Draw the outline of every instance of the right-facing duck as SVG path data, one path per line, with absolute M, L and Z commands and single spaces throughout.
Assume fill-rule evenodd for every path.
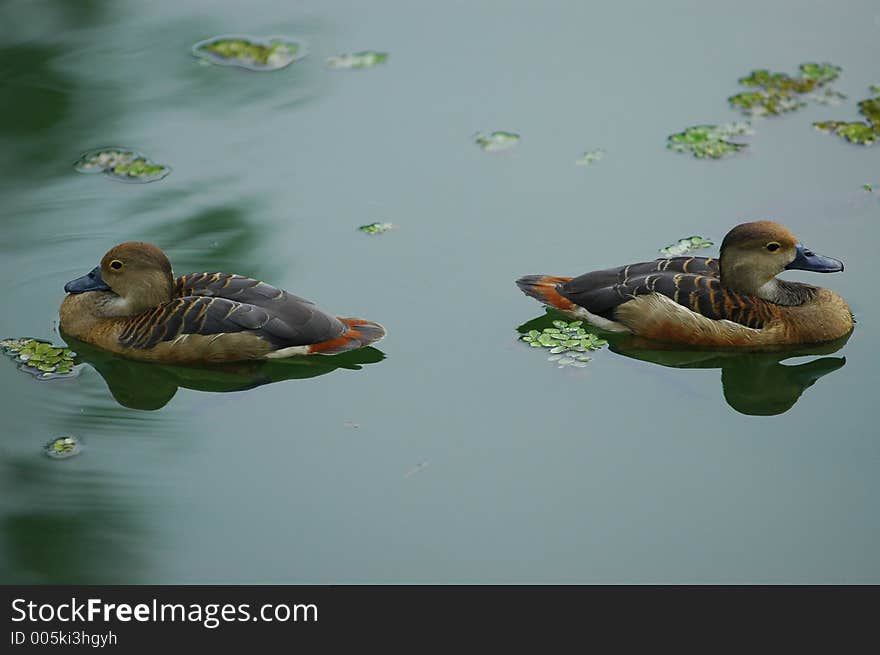
M 849 333 L 853 327 L 853 318 L 849 307 L 842 297 L 828 289 L 776 278 L 783 270 L 794 269 L 826 273 L 843 271 L 842 261 L 814 253 L 803 246 L 786 227 L 771 221 L 756 221 L 735 226 L 723 239 L 719 259 L 700 257 L 674 257 L 592 272 L 574 278 L 532 275 L 517 279 L 517 285 L 527 294 L 550 306 L 607 330 L 631 333 L 658 341 L 716 347 L 769 347 L 830 341 Z

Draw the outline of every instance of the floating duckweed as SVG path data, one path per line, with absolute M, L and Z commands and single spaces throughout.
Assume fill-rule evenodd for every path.
M 385 223 L 375 222 L 370 224 L 359 226 L 358 230 L 370 235 L 382 234 L 397 227 L 391 223 Z
M 332 69 L 356 69 L 369 68 L 385 62 L 389 57 L 388 53 L 369 51 L 365 51 L 351 54 L 344 54 L 329 58 L 327 61 L 327 66 Z
M 30 338 L 21 338 L 17 339 L 7 339 L 0 341 L 0 347 L 6 355 L 13 357 L 20 364 L 19 369 L 29 373 L 39 379 L 50 379 L 64 377 L 70 377 L 76 374 L 74 358 L 77 354 L 65 347 L 56 347 L 52 343 Z
M 65 459 L 71 457 L 80 453 L 82 449 L 80 442 L 73 436 L 63 436 L 50 441 L 44 446 L 44 451 L 49 458 L 58 459 Z
M 858 103 L 859 111 L 867 120 L 867 122 L 823 121 L 814 123 L 814 127 L 823 132 L 836 134 L 849 142 L 860 145 L 871 145 L 880 139 L 880 96 L 863 100 Z M 872 85 L 871 90 L 876 93 L 875 89 Z
M 599 161 L 603 159 L 606 153 L 604 149 L 593 149 L 584 153 L 575 163 L 580 166 L 585 166 Z
M 756 90 L 739 93 L 728 98 L 731 106 L 750 116 L 759 116 L 778 115 L 797 110 L 807 104 L 801 96 L 815 91 L 838 77 L 842 69 L 832 64 L 803 63 L 799 66 L 800 77 L 793 77 L 783 73 L 773 73 L 767 70 L 754 70 L 749 75 L 738 80 L 741 85 Z M 839 99 L 843 96 L 836 92 L 825 92 L 825 100 Z
M 239 67 L 256 71 L 265 71 L 281 69 L 304 57 L 307 53 L 304 43 L 279 37 L 262 38 L 247 36 L 234 35 L 214 37 L 195 44 L 192 49 L 194 55 L 215 64 Z
M 89 151 L 83 154 L 74 165 L 76 171 L 87 174 L 96 173 L 103 173 L 113 180 L 137 183 L 145 183 L 154 182 L 162 179 L 170 173 L 170 168 L 153 162 L 136 151 L 120 148 L 112 147 Z
M 553 328 L 546 328 L 542 331 L 532 330 L 519 338 L 534 348 L 548 348 L 550 353 L 549 360 L 557 363 L 560 368 L 571 365 L 577 367 L 585 366 L 591 358 L 583 353 L 598 350 L 609 342 L 583 329 L 581 321 L 567 322 L 558 320 L 553 322 Z
M 478 133 L 475 137 L 475 143 L 487 152 L 500 152 L 508 150 L 516 146 L 521 136 L 513 132 L 496 131 L 489 134 Z
M 731 136 L 749 135 L 753 133 L 748 122 L 736 122 L 722 125 L 700 125 L 689 127 L 685 131 L 668 136 L 667 147 L 676 152 L 690 152 L 695 158 L 708 158 L 719 159 L 733 154 L 747 147 L 746 144 L 730 141 Z
M 659 252 L 668 257 L 682 256 L 694 250 L 713 246 L 715 244 L 711 241 L 699 236 L 692 236 L 680 240 L 676 243 L 660 249 Z
M 819 131 L 836 134 L 842 138 L 852 143 L 860 145 L 872 145 L 880 136 L 880 132 L 872 125 L 860 122 L 821 121 L 813 124 Z
M 805 97 L 819 104 L 831 106 L 839 106 L 847 96 L 835 90 L 827 88 L 818 93 L 812 93 Z

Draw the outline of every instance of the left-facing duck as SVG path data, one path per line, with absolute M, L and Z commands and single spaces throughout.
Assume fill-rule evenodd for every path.
M 90 273 L 67 283 L 64 288 L 68 294 L 60 307 L 61 330 L 73 337 L 132 359 L 188 363 L 234 361 L 288 357 L 292 355 L 334 354 L 367 346 L 383 338 L 386 332 L 381 325 L 360 319 L 339 318 L 321 310 L 312 302 L 251 278 L 227 273 L 198 273 L 174 277 L 169 260 L 157 246 L 141 242 L 127 242 L 113 247 Z

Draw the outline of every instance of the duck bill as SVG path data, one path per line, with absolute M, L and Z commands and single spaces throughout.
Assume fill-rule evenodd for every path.
M 64 287 L 64 291 L 68 293 L 75 294 L 90 291 L 107 291 L 111 289 L 103 280 L 101 274 L 100 267 L 96 267 L 91 271 L 85 275 L 68 282 Z
M 804 247 L 801 243 L 796 245 L 796 255 L 793 261 L 784 268 L 788 269 L 801 270 L 824 273 L 839 272 L 844 270 L 844 264 L 839 260 L 817 254 Z

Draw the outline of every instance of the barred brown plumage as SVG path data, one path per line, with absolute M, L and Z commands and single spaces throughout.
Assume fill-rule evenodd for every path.
M 852 329 L 852 318 L 846 302 L 831 291 L 809 285 L 777 279 L 776 275 L 787 268 L 827 272 L 842 271 L 842 262 L 817 255 L 804 248 L 786 228 L 768 220 L 738 225 L 723 240 L 720 257 L 682 257 L 666 258 L 595 271 L 570 279 L 541 275 L 526 276 L 516 282 L 526 294 L 569 314 L 608 330 L 630 332 L 663 340 L 704 345 L 741 346 L 787 343 L 811 343 L 840 337 Z
M 318 353 L 334 353 L 366 346 L 382 338 L 385 333 L 381 326 L 361 319 L 341 319 L 321 310 L 312 302 L 255 279 L 228 273 L 196 273 L 173 278 L 170 264 L 162 251 L 148 243 L 126 243 L 115 247 L 105 256 L 99 269 L 67 285 L 68 294 L 61 308 L 62 328 L 73 337 L 134 358 L 173 361 L 228 361 Z M 120 268 L 105 266 L 108 261 L 124 262 Z

